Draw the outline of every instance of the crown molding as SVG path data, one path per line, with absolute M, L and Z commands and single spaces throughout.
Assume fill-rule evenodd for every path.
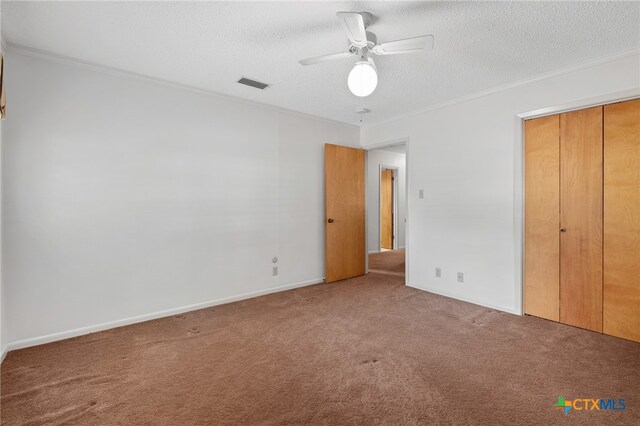
M 572 65 L 502 85 L 480 91 L 467 95 L 432 105 L 428 107 L 386 119 L 361 127 L 361 129 L 373 127 L 379 125 L 386 124 L 407 118 L 419 115 L 469 101 L 487 96 L 521 86 L 568 73 L 586 69 L 631 56 L 640 56 L 640 49 L 634 48 L 608 55 L 585 61 Z
M 640 98 L 640 87 L 632 89 L 601 95 L 600 96 L 581 99 L 567 103 L 524 112 L 516 114 L 517 117 L 524 120 L 552 115 L 604 105 L 617 102 L 622 102 Z
M 3 50 L 11 53 L 34 58 L 48 60 L 97 72 L 114 76 L 134 79 L 148 82 L 160 85 L 213 97 L 220 99 L 274 111 L 280 113 L 293 115 L 301 117 L 321 121 L 330 124 L 352 129 L 360 129 L 359 125 L 348 123 L 285 108 L 247 99 L 227 95 L 201 88 L 158 78 L 143 74 L 127 71 L 120 69 L 77 59 L 43 50 L 27 47 L 12 43 L 3 37 L 2 40 L 2 46 Z

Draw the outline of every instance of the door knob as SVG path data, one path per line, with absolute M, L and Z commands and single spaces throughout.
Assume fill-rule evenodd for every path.
M 334 219 L 330 218 L 328 219 L 328 223 L 333 223 L 334 221 Z
M 566 232 L 567 231 L 566 228 L 560 228 L 560 232 Z

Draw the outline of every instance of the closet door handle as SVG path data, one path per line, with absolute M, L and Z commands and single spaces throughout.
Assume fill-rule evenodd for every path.
M 566 228 L 560 228 L 560 232 L 566 232 L 567 231 Z

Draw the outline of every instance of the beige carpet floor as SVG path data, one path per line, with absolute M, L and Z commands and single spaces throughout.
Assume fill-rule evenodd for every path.
M 405 249 L 399 249 L 397 250 L 386 251 L 379 253 L 370 254 L 369 257 L 368 267 L 370 272 L 380 273 L 390 275 L 395 275 L 404 276 L 405 272 Z
M 640 344 L 534 318 L 515 316 L 403 286 L 402 276 L 372 273 L 366 276 L 333 284 L 316 285 L 102 332 L 9 353 L 1 368 L 1 412 L 3 425 L 67 424 L 102 425 L 327 424 L 335 425 L 416 424 L 539 424 L 640 424 Z M 558 398 L 625 398 L 626 411 L 571 411 L 565 415 L 553 407 Z

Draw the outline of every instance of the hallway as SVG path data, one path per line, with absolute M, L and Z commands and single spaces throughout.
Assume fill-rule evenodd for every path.
M 388 275 L 400 276 L 404 277 L 405 273 L 405 249 L 390 250 L 377 253 L 369 254 L 369 272 Z

